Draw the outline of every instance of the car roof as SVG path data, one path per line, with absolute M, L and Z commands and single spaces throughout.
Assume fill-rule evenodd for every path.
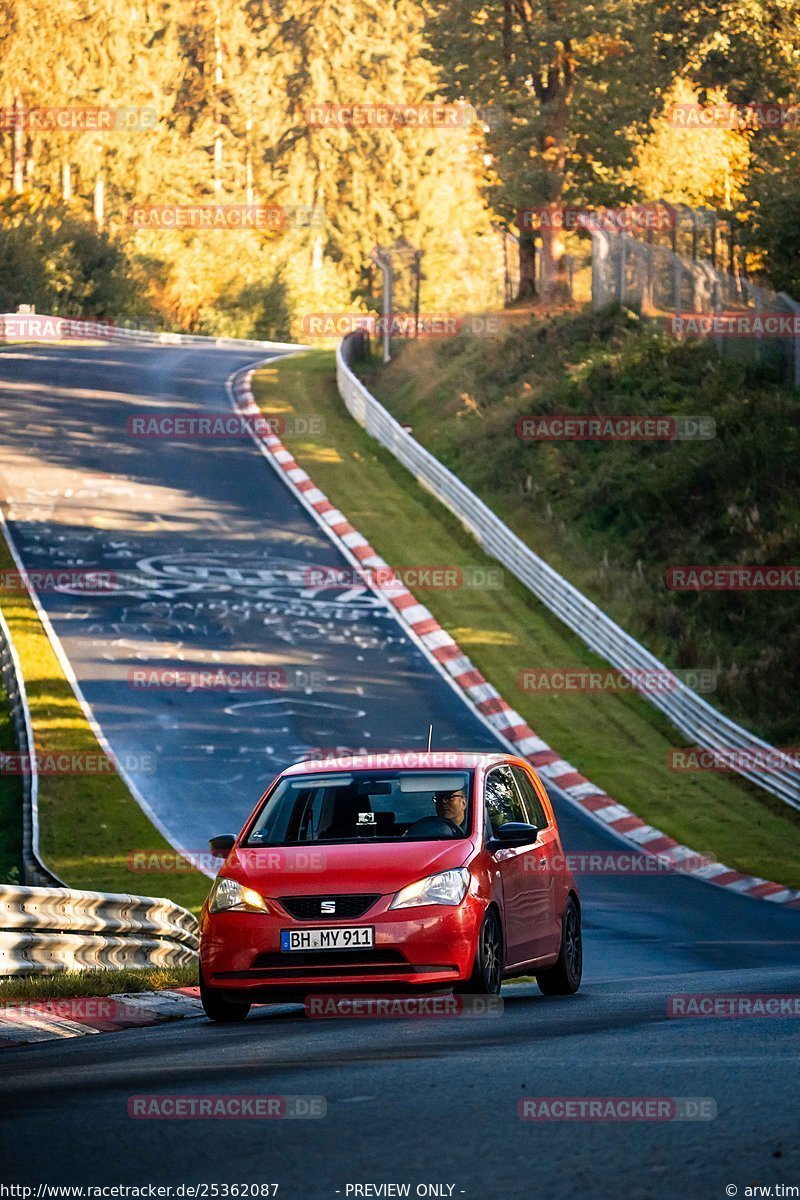
M 484 769 L 499 762 L 504 762 L 515 756 L 498 752 L 479 752 L 442 750 L 428 751 L 385 750 L 372 752 L 365 755 L 339 756 L 333 755 L 300 761 L 285 769 L 281 774 L 290 776 L 325 770 L 372 771 L 377 770 L 463 770 L 479 767 Z

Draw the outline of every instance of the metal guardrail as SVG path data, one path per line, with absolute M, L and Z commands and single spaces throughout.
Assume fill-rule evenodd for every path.
M 48 888 L 26 888 L 0 885 L 0 977 L 100 968 L 190 966 L 196 961 L 198 949 L 197 922 L 191 913 L 167 899 Z
M 41 860 L 39 852 L 38 797 L 39 778 L 34 748 L 34 740 L 23 675 L 4 616 L 0 610 L 0 670 L 14 728 L 16 747 L 29 769 L 20 776 L 22 787 L 22 873 L 26 885 L 64 886 L 61 880 L 49 870 Z
M 337 380 L 339 392 L 351 415 L 457 517 L 483 548 L 521 582 L 593 650 L 621 672 L 668 672 L 668 668 L 528 547 L 471 490 L 408 433 L 369 392 L 351 370 L 351 362 L 363 349 L 363 334 L 359 331 L 344 338 L 337 348 Z M 774 764 L 780 761 L 780 752 L 725 716 L 675 676 L 670 689 L 641 691 L 642 695 L 667 716 L 676 728 L 697 746 L 711 750 L 731 749 L 753 756 L 753 765 L 741 764 L 735 767 L 739 774 L 800 810 L 800 773 Z
M 51 316 L 46 314 L 24 313 L 0 313 L 0 341 L 22 341 L 39 340 L 32 329 L 35 322 L 52 322 L 54 331 L 51 337 L 56 341 L 59 334 L 66 340 L 85 340 L 114 341 L 167 345 L 181 345 L 240 350 L 252 349 L 262 351 L 298 350 L 309 348 L 300 344 L 202 335 L 192 335 L 135 329 L 107 324 L 99 320 Z M 26 338 L 24 322 L 28 322 L 31 327 Z

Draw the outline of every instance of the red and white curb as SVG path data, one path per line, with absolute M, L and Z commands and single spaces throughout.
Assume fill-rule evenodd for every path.
M 204 1016 L 197 987 L 153 992 L 89 997 L 56 997 L 4 1003 L 0 1009 L 0 1049 L 18 1045 L 149 1026 Z
M 350 562 L 365 569 L 365 583 L 390 604 L 396 616 L 442 674 L 483 721 L 516 753 L 528 760 L 552 789 L 641 853 L 667 861 L 682 873 L 747 896 L 800 909 L 800 892 L 777 883 L 747 875 L 698 854 L 647 823 L 584 776 L 541 739 L 476 668 L 448 632 L 402 583 L 393 581 L 390 587 L 373 587 L 372 572 L 392 570 L 389 565 L 323 493 L 274 433 L 260 433 L 255 421 L 247 425 L 251 435 L 269 461 Z M 244 368 L 228 380 L 234 406 L 244 417 L 262 416 L 252 392 L 253 368 Z

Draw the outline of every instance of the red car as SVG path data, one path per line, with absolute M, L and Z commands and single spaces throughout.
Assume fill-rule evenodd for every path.
M 239 836 L 214 838 L 211 851 L 225 859 L 204 906 L 201 918 L 200 984 L 204 1010 L 214 1021 L 243 1021 L 252 1003 L 302 1000 L 311 992 L 389 992 L 450 989 L 496 995 L 504 979 L 533 973 L 543 994 L 564 995 L 578 991 L 582 970 L 580 901 L 574 879 L 566 868 L 557 825 L 545 789 L 529 763 L 505 754 L 387 752 L 362 756 L 297 763 L 282 773 L 264 794 Z

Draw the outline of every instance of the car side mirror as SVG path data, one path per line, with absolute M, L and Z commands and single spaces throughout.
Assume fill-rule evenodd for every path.
M 491 840 L 495 848 L 532 845 L 537 839 L 540 829 L 535 825 L 523 822 L 507 822 L 499 827 Z
M 220 835 L 209 839 L 209 849 L 212 856 L 221 859 L 226 859 L 236 840 L 234 836 L 230 835 Z

